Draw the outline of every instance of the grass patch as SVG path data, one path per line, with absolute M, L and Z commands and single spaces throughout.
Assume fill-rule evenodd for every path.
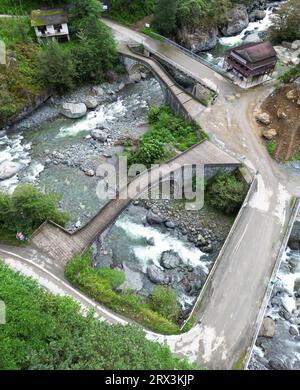
M 238 359 L 239 360 L 235 362 L 232 369 L 235 370 L 244 370 L 245 368 L 245 363 L 247 355 L 247 349 L 245 349 L 241 355 L 242 356 Z
M 27 245 L 27 242 L 22 242 L 16 239 L 15 234 L 9 232 L 2 228 L 0 228 L 0 244 L 6 245 L 23 247 Z
M 277 147 L 277 145 L 276 141 L 272 141 L 274 140 L 267 142 L 267 148 L 268 152 L 271 157 L 274 157 Z
M 114 270 L 91 268 L 91 252 L 89 251 L 82 256 L 76 256 L 67 266 L 65 272 L 65 276 L 71 283 L 89 296 L 116 312 L 125 316 L 141 324 L 150 329 L 163 334 L 178 334 L 180 331 L 178 324 L 171 320 L 166 318 L 159 312 L 153 310 L 153 302 L 151 302 L 129 291 L 125 293 L 118 293 L 116 290 L 124 279 L 121 275 L 122 271 Z
M 129 166 L 133 164 L 142 164 L 149 168 L 152 164 L 161 162 L 171 158 L 176 154 L 176 151 L 184 151 L 197 143 L 202 139 L 201 130 L 196 123 L 186 121 L 182 116 L 173 114 L 169 106 L 161 106 L 159 107 L 152 107 L 148 116 L 150 126 L 150 130 L 144 135 L 140 144 L 137 148 L 127 148 L 126 153 L 127 153 Z
M 160 41 L 164 41 L 164 39 L 160 34 L 156 33 L 153 29 L 149 28 L 143 28 L 139 30 L 141 31 L 140 32 L 152 38 Z
M 298 153 L 295 153 L 292 160 L 295 161 L 300 161 L 300 152 L 296 152 Z

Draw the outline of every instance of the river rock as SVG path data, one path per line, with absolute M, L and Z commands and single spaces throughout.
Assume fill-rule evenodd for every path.
M 294 290 L 296 297 L 300 297 L 300 279 L 296 279 L 294 283 Z
M 273 359 L 269 361 L 269 365 L 271 369 L 276 370 L 286 370 L 286 365 L 279 359 Z
M 294 50 L 298 50 L 300 47 L 300 40 L 296 40 L 292 42 L 291 49 Z
M 98 141 L 103 143 L 107 141 L 107 137 L 108 138 L 106 133 L 102 130 L 98 129 L 95 129 L 91 131 L 91 134 L 92 138 Z
M 238 34 L 247 27 L 249 23 L 249 19 L 246 6 L 242 5 L 241 5 L 234 7 L 229 13 L 227 26 L 221 29 L 221 32 L 226 36 L 233 36 Z
M 61 114 L 71 119 L 77 119 L 83 117 L 87 112 L 87 106 L 83 103 L 63 103 L 60 110 Z
M 275 137 L 277 136 L 277 132 L 276 129 L 270 129 L 263 131 L 262 135 L 264 135 L 262 136 L 268 140 L 272 140 Z
M 149 237 L 151 238 L 147 238 L 147 240 L 146 240 L 148 245 L 153 246 L 155 245 L 155 241 L 153 237 Z
M 278 119 L 285 119 L 287 118 L 287 114 L 281 109 L 278 109 L 277 111 L 277 115 Z
M 216 46 L 218 41 L 217 34 L 217 29 L 214 27 L 207 29 L 197 28 L 192 31 L 186 26 L 179 30 L 177 36 L 178 41 L 185 47 L 191 50 L 198 52 L 210 50 Z
M 257 10 L 252 11 L 249 15 L 249 21 L 252 22 L 253 22 L 264 19 L 266 15 L 266 12 L 262 10 L 257 9 Z
M 88 109 L 94 109 L 98 106 L 98 102 L 97 99 L 91 96 L 87 97 L 84 101 L 85 106 L 86 105 Z
M 166 227 L 170 229 L 175 229 L 177 225 L 175 222 L 171 221 L 166 221 L 165 224 Z
M 265 125 L 269 125 L 271 122 L 270 115 L 268 113 L 264 112 L 260 113 L 259 112 L 256 116 L 256 120 L 261 123 Z
M 291 90 L 287 92 L 286 97 L 288 100 L 292 100 L 297 99 L 297 91 L 295 90 Z
M 156 284 L 166 284 L 167 279 L 165 274 L 163 270 L 160 269 L 160 268 L 153 264 L 147 267 L 147 275 L 150 280 L 151 281 Z
M 23 167 L 23 165 L 17 162 L 7 161 L 5 161 L 0 164 L 0 180 L 5 180 L 10 178 L 17 174 Z
M 169 269 L 173 269 L 179 267 L 182 263 L 183 262 L 180 256 L 176 252 L 172 250 L 169 250 L 162 253 L 160 263 L 164 268 Z
M 259 334 L 259 336 L 270 338 L 273 338 L 275 334 L 275 322 L 272 318 L 266 317 L 265 317 L 262 324 Z
M 100 86 L 95 86 L 92 88 L 92 92 L 96 95 L 98 96 L 102 96 L 104 95 L 104 91 L 102 87 Z
M 87 169 L 89 170 L 85 170 L 85 172 L 84 172 L 86 176 L 92 177 L 95 176 L 95 171 L 92 169 Z
M 298 329 L 297 327 L 292 325 L 292 326 L 289 327 L 289 332 L 291 336 L 298 336 L 299 334 Z
M 134 73 L 130 75 L 129 76 L 129 83 L 135 83 L 140 82 L 142 77 L 141 78 L 141 73 L 137 72 Z
M 118 91 L 120 92 L 123 88 L 124 90 L 125 85 L 124 81 L 123 83 L 122 81 L 118 87 Z
M 149 210 L 146 217 L 147 221 L 150 225 L 158 225 L 163 223 L 165 221 L 161 217 L 150 210 Z

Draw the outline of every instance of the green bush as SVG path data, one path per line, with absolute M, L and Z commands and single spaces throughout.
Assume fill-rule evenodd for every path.
M 129 25 L 134 23 L 153 13 L 154 7 L 158 0 L 110 0 L 109 17 L 118 21 L 125 24 Z
M 140 146 L 136 149 L 127 151 L 128 160 L 129 164 L 143 164 L 149 167 L 153 164 L 161 161 L 167 158 L 171 157 L 166 147 L 170 145 L 179 150 L 184 151 L 201 140 L 201 132 L 197 124 L 187 121 L 179 115 L 174 115 L 169 106 L 161 106 L 159 107 L 152 107 L 148 116 L 150 126 L 150 130 L 144 135 Z
M 39 76 L 42 83 L 48 88 L 61 94 L 76 87 L 75 80 L 77 77 L 76 63 L 72 53 L 67 46 L 55 42 L 45 46 L 39 58 Z
M 156 286 L 151 297 L 151 306 L 152 310 L 154 310 L 158 312 L 166 318 L 170 320 L 177 321 L 179 313 L 179 307 L 177 301 L 177 296 L 175 291 L 169 287 Z
M 274 157 L 277 147 L 277 145 L 276 141 L 269 141 L 267 144 L 267 149 L 271 157 Z
M 0 297 L 6 303 L 7 313 L 7 324 L 0 326 L 0 343 L 1 347 L 0 362 L 0 370 L 120 370 L 124 369 L 131 370 L 146 369 L 153 370 L 194 369 L 196 365 L 189 365 L 186 360 L 180 360 L 172 356 L 171 352 L 168 346 L 147 340 L 143 331 L 135 326 L 112 325 L 95 319 L 93 311 L 82 317 L 80 305 L 68 297 L 58 297 L 38 287 L 37 283 L 31 279 L 14 272 L 0 262 Z
M 281 76 L 280 75 L 280 80 L 284 83 L 286 84 L 291 82 L 297 78 L 300 77 L 300 63 L 292 67 L 288 70 Z
M 281 18 L 275 21 L 275 25 L 270 29 L 270 37 L 271 41 L 275 44 L 279 44 L 283 41 L 288 41 L 292 42 L 292 41 L 300 39 L 300 31 L 299 27 L 300 23 L 300 4 L 299 0 L 290 0 L 280 8 L 279 13 Z
M 179 329 L 178 325 L 167 318 L 157 311 L 152 310 L 151 306 L 142 298 L 130 292 L 118 293 L 113 289 L 125 280 L 120 276 L 119 271 L 111 273 L 106 269 L 103 271 L 91 267 L 91 253 L 88 251 L 84 256 L 76 256 L 67 266 L 65 270 L 65 277 L 75 286 L 97 301 L 102 303 L 116 312 L 126 316 L 142 324 L 148 328 L 163 334 L 175 334 L 179 333 Z
M 15 235 L 17 231 L 21 231 L 28 236 L 46 220 L 49 219 L 63 226 L 68 222 L 69 218 L 68 214 L 58 210 L 58 204 L 60 197 L 56 194 L 44 194 L 37 189 L 29 185 L 24 185 L 17 188 L 12 195 L 7 195 L 0 192 L 0 228 Z
M 208 197 L 208 201 L 211 206 L 224 212 L 227 214 L 233 214 L 237 213 L 241 206 L 245 197 L 246 193 L 246 189 L 244 183 L 238 180 L 234 174 L 228 174 L 224 171 L 220 171 L 207 185 L 206 193 Z

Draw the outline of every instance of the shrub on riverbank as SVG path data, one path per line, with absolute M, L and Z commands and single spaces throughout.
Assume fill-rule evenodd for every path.
M 22 186 L 19 186 L 12 195 L 7 195 L 0 192 L 0 228 L 5 231 L 13 237 L 15 236 L 18 231 L 22 231 L 27 237 L 45 221 L 49 219 L 63 226 L 65 226 L 69 219 L 68 214 L 60 211 L 59 212 L 58 205 L 60 198 L 57 194 L 44 194 L 37 189 L 29 185 Z M 0 243 L 2 238 L 0 235 Z
M 271 41 L 275 44 L 279 44 L 283 41 L 292 41 L 300 39 L 300 27 L 299 29 L 300 21 L 300 4 L 299 0 L 289 0 L 286 4 L 282 5 L 282 6 L 278 12 L 281 18 L 275 20 L 275 25 L 271 27 L 270 32 L 270 37 Z
M 127 151 L 129 166 L 133 164 L 143 164 L 149 168 L 152 164 L 157 163 L 169 158 L 174 154 L 175 150 L 184 151 L 201 140 L 201 134 L 199 126 L 195 123 L 186 121 L 182 116 L 173 114 L 169 106 L 161 106 L 159 107 L 153 107 L 149 112 L 148 119 L 149 117 L 150 130 L 144 135 L 140 144 L 137 149 Z
M 105 305 L 114 311 L 134 320 L 135 321 L 142 324 L 146 327 L 160 333 L 167 334 L 175 334 L 179 333 L 179 326 L 174 322 L 166 317 L 158 310 L 153 310 L 153 306 L 137 295 L 129 292 L 123 293 L 116 292 L 116 289 L 123 280 L 120 276 L 120 271 L 116 270 L 99 269 L 91 267 L 91 253 L 87 252 L 84 256 L 76 256 L 67 266 L 65 272 L 66 278 L 76 287 L 97 301 Z M 172 299 L 172 309 L 174 303 Z M 163 310 L 168 311 L 167 307 Z M 112 284 L 112 278 L 114 281 Z
M 14 272 L 0 262 L 0 297 L 5 302 L 7 311 L 7 324 L 0 326 L 0 343 L 1 347 L 0 362 L 0 370 L 13 370 L 17 369 L 26 370 L 58 370 L 81 370 L 91 369 L 95 370 L 146 369 L 152 370 L 165 369 L 193 369 L 196 365 L 190 365 L 185 361 L 173 357 L 170 350 L 167 346 L 147 340 L 142 330 L 134 326 L 111 325 L 93 318 L 93 311 L 83 318 L 80 305 L 68 297 L 58 297 L 38 287 L 37 283 L 31 279 Z
M 221 170 L 212 180 L 207 183 L 206 193 L 208 202 L 211 206 L 228 214 L 234 214 L 238 212 L 243 202 L 246 195 L 246 191 L 245 184 L 240 180 L 233 174 L 229 174 Z

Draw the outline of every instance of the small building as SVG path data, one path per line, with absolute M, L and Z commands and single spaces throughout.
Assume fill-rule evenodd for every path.
M 34 29 L 39 42 L 48 41 L 55 41 L 62 42 L 70 40 L 68 25 L 68 15 L 67 11 L 63 8 L 58 8 L 56 9 L 45 9 L 33 10 L 31 13 L 31 25 Z
M 275 68 L 277 61 L 277 53 L 270 42 L 263 42 L 259 43 L 251 43 L 243 45 L 227 50 L 225 55 L 224 66 L 227 71 L 230 71 L 241 86 L 248 87 L 259 84 L 269 79 Z

